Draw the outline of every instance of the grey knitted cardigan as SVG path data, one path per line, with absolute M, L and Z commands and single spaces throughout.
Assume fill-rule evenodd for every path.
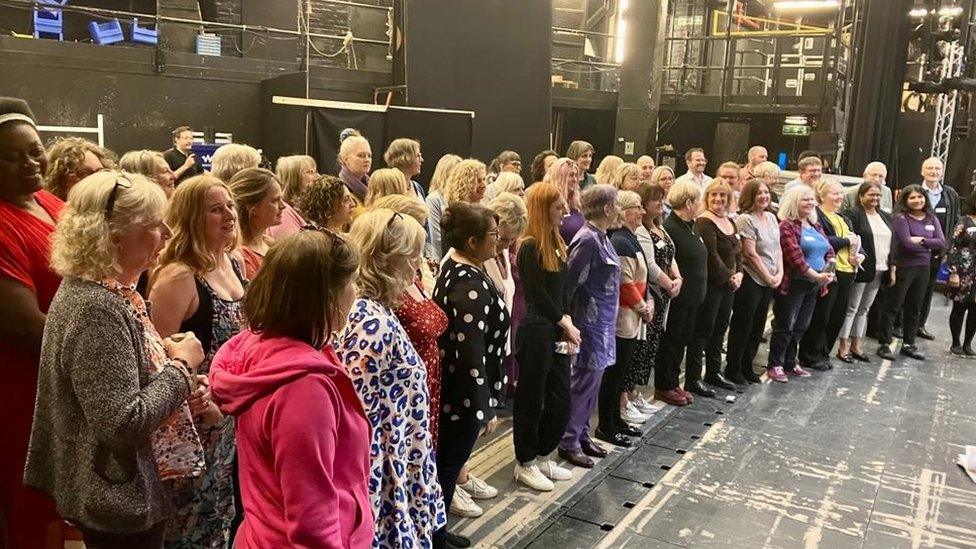
M 146 530 L 165 519 L 164 494 L 150 440 L 151 433 L 189 396 L 189 384 L 181 370 L 169 366 L 151 377 L 147 371 L 142 327 L 125 300 L 96 283 L 65 277 L 51 304 L 44 329 L 36 404 L 24 478 L 26 484 L 47 492 L 55 499 L 60 516 L 101 532 L 132 533 Z

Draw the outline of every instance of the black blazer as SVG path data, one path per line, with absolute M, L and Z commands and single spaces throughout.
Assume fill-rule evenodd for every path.
M 861 265 L 862 269 L 855 274 L 855 282 L 870 282 L 876 276 L 876 254 L 873 234 L 870 223 L 864 210 L 857 207 L 844 212 L 854 233 L 861 237 L 861 249 L 866 256 Z M 896 247 L 894 241 L 894 235 L 892 229 L 892 239 L 887 263 L 889 267 L 882 282 L 886 285 L 890 285 L 890 266 L 894 264 Z M 877 211 L 886 225 L 891 230 L 892 219 L 890 215 L 879 208 Z

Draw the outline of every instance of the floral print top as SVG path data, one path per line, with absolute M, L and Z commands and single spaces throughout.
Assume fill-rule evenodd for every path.
M 188 404 L 184 402 L 152 435 L 151 440 L 161 480 L 169 480 L 174 478 L 199 476 L 204 469 L 204 451 L 194 425 Z M 144 366 L 151 375 L 160 372 L 171 360 L 165 352 L 163 340 L 152 323 L 146 302 L 136 290 L 134 285 L 124 285 L 113 278 L 97 282 L 111 292 L 123 298 L 126 302 L 133 317 L 137 319 L 142 327 L 145 347 L 148 353 L 148 361 Z
M 372 299 L 360 298 L 354 302 L 346 325 L 336 343 L 336 353 L 352 379 L 372 427 L 373 435 L 370 452 L 372 464 L 369 486 L 375 518 L 374 547 L 432 547 L 433 532 L 445 525 L 447 518 L 433 454 L 429 415 L 429 398 L 426 368 L 398 319 L 390 309 Z

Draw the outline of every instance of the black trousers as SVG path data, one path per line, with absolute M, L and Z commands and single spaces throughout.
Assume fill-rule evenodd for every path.
M 761 341 L 774 289 L 757 283 L 746 273 L 742 285 L 735 293 L 730 324 L 727 351 L 726 375 L 734 376 L 738 374 L 755 373 L 752 369 Z
M 483 425 L 472 416 L 463 418 L 457 421 L 451 421 L 449 417 L 442 414 L 440 419 L 436 460 L 438 479 L 442 488 L 445 510 L 449 510 L 453 500 L 458 476 L 460 471 L 469 459 Z M 434 542 L 436 546 L 443 546 L 446 538 L 446 526 L 434 533 Z
M 930 264 L 930 270 L 923 300 L 921 306 L 918 328 L 925 328 L 930 310 L 937 278 L 944 257 L 940 254 L 933 254 Z
M 879 334 L 879 343 L 886 345 L 892 343 L 892 333 L 896 315 L 902 312 L 903 341 L 905 345 L 914 345 L 923 306 L 928 289 L 931 269 L 929 265 L 913 267 L 898 267 L 896 273 L 896 281 L 894 287 L 886 293 Z
M 820 290 L 820 286 L 813 282 L 801 277 L 797 277 L 790 280 L 789 291 L 785 294 L 775 293 L 773 309 L 774 313 L 773 326 L 769 349 L 768 368 L 779 366 L 792 370 L 796 365 L 798 345 L 810 323 Z
M 680 367 L 686 348 L 692 340 L 698 308 L 674 303 L 672 302 L 669 307 L 668 317 L 664 334 L 662 336 L 654 371 L 655 389 L 659 391 L 667 391 L 678 387 L 680 380 Z
M 126 534 L 102 532 L 79 525 L 79 529 L 83 535 L 86 549 L 161 549 L 163 545 L 165 525 L 164 521 L 143 532 Z
M 721 352 L 733 304 L 734 292 L 730 286 L 708 285 L 704 302 L 699 306 L 696 318 L 693 338 L 688 346 L 686 359 L 685 378 L 686 383 L 702 380 L 702 356 L 704 352 L 706 377 L 710 377 L 718 374 L 721 368 Z
M 614 364 L 604 370 L 598 398 L 598 412 L 599 422 L 598 429 L 605 434 L 617 433 L 617 427 L 623 423 L 620 414 L 620 398 L 622 390 L 623 380 L 633 358 L 638 339 L 628 339 L 616 337 L 616 360 Z
M 520 369 L 513 407 L 513 436 L 516 459 L 522 464 L 535 460 L 537 456 L 548 455 L 556 448 L 563 435 L 570 414 L 570 356 L 554 353 L 558 327 L 547 319 L 536 317 L 526 317 L 519 327 L 516 339 L 516 355 Z
M 818 299 L 808 328 L 800 342 L 799 351 L 799 362 L 805 366 L 827 361 L 845 317 L 848 298 L 854 279 L 854 274 L 837 272 L 835 281 L 828 286 L 828 293 Z

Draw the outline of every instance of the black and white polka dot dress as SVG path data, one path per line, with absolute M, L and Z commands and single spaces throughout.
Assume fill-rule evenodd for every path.
M 483 270 L 448 258 L 443 264 L 434 289 L 433 299 L 448 316 L 448 328 L 438 341 L 441 357 L 441 421 L 473 420 L 484 423 L 495 417 L 494 408 L 507 381 L 503 368 L 510 316 L 502 297 Z

